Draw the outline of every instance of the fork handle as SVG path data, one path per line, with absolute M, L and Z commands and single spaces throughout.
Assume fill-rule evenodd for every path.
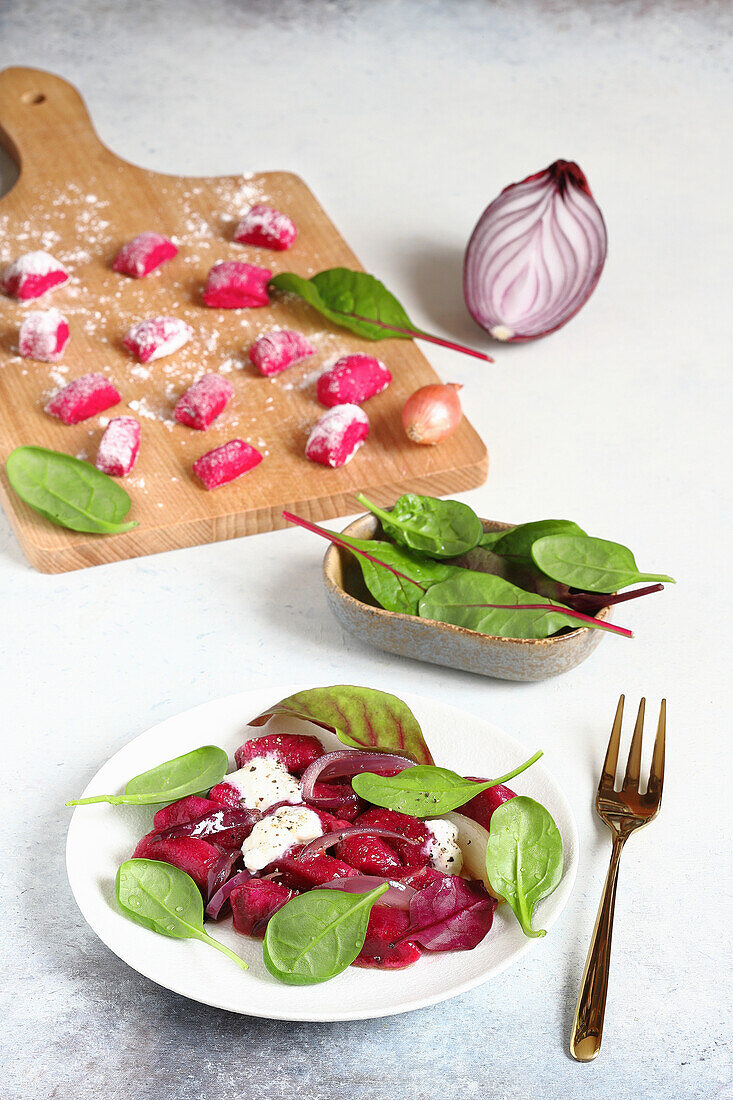
M 597 1055 L 601 1047 L 609 974 L 614 912 L 620 855 L 626 838 L 615 834 L 610 863 L 582 979 L 570 1040 L 570 1052 L 576 1060 L 584 1062 L 592 1061 Z

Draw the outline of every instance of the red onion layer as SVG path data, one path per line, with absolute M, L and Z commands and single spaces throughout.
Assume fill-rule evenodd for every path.
M 546 169 L 504 189 L 482 214 L 469 241 L 464 263 L 464 297 L 471 316 L 496 339 L 504 341 L 526 341 L 546 335 L 562 326 L 583 306 L 598 282 L 606 258 L 607 236 L 603 216 L 592 195 L 584 173 L 576 163 L 559 160 Z
M 388 774 L 396 774 L 405 768 L 415 766 L 415 761 L 403 756 L 396 754 L 355 750 L 337 750 L 323 755 L 312 763 L 304 772 L 301 781 L 301 791 L 304 799 L 318 804 L 318 800 L 314 800 L 313 793 L 316 781 L 336 778 L 345 775 L 351 776 L 366 771 L 374 772 L 381 775 Z
M 390 888 L 377 900 L 379 904 L 390 905 L 391 907 L 409 911 L 411 898 L 417 893 L 415 889 L 405 884 L 396 883 L 392 880 L 378 876 L 359 875 L 346 878 L 336 878 L 320 885 L 318 889 L 336 889 L 351 893 L 366 893 L 387 882 Z
M 227 881 L 213 894 L 206 907 L 205 914 L 212 919 L 218 919 L 220 913 L 224 905 L 228 900 L 233 890 L 253 877 L 249 871 L 242 870 Z
M 234 866 L 241 857 L 241 850 L 235 850 L 225 851 L 220 849 L 221 855 L 217 863 L 213 865 L 208 874 L 206 897 L 207 905 L 227 882 Z
M 369 835 L 394 839 L 414 844 L 419 842 L 406 837 L 402 833 L 380 826 L 359 825 L 338 831 L 324 834 L 311 841 L 302 848 L 295 859 L 301 859 L 308 855 L 313 855 L 325 850 L 350 837 Z

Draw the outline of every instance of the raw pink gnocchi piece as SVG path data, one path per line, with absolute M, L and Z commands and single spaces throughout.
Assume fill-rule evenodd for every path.
M 63 265 L 51 255 L 42 251 L 33 251 L 23 255 L 6 267 L 0 279 L 0 289 L 6 294 L 19 300 L 26 300 L 38 298 L 54 287 L 68 281 L 69 276 Z
M 45 406 L 45 411 L 67 424 L 76 424 L 119 403 L 121 399 L 119 392 L 106 376 L 100 373 L 89 373 L 74 380 L 54 394 Z
M 171 317 L 156 317 L 139 323 L 131 327 L 123 338 L 123 343 L 143 364 L 169 355 L 179 350 L 192 338 L 193 330 L 189 325 L 180 319 Z
M 113 270 L 135 278 L 142 278 L 150 273 L 166 261 L 178 255 L 178 248 L 170 239 L 156 232 L 143 232 L 124 245 L 117 254 L 113 264 Z
M 60 311 L 54 308 L 47 310 L 37 310 L 29 312 L 25 317 L 20 327 L 19 338 L 19 353 L 24 358 L 47 362 L 56 362 L 61 358 L 69 339 L 70 333 L 68 321 Z
M 240 439 L 233 439 L 203 455 L 193 463 L 193 472 L 200 479 L 207 490 L 211 490 L 234 480 L 259 464 L 262 460 L 262 454 L 248 443 Z
M 342 404 L 330 408 L 318 421 L 310 433 L 305 450 L 306 457 L 312 461 L 335 468 L 344 466 L 354 455 L 369 435 L 369 420 L 363 410 L 356 404 Z
M 315 354 L 315 349 L 303 335 L 293 330 L 282 329 L 263 334 L 254 342 L 249 352 L 250 360 L 264 376 L 276 375 L 291 366 Z
M 132 471 L 139 451 L 141 436 L 140 423 L 132 416 L 120 416 L 110 420 L 100 442 L 96 459 L 97 468 L 110 476 L 123 477 Z
M 368 354 L 353 354 L 342 357 L 328 370 L 319 377 L 316 388 L 318 400 L 327 407 L 348 403 L 359 404 L 384 391 L 392 380 L 391 373 L 383 362 Z
M 277 250 L 287 250 L 293 243 L 297 234 L 296 226 L 288 216 L 265 204 L 256 204 L 243 216 L 234 233 L 234 240 L 240 243 Z
M 230 382 L 222 376 L 214 373 L 210 373 L 203 376 L 197 381 L 179 398 L 174 411 L 174 419 L 180 423 L 199 430 L 205 430 L 220 414 L 233 395 L 234 389 Z
M 204 303 L 213 308 L 249 308 L 269 305 L 269 297 L 267 286 L 272 275 L 271 271 L 246 262 L 232 261 L 223 261 L 215 264 L 209 271 L 203 293 Z

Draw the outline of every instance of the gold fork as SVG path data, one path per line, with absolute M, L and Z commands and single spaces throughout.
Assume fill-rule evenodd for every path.
M 641 699 L 621 791 L 614 789 L 625 697 L 621 695 L 619 700 L 596 797 L 596 810 L 613 834 L 612 855 L 584 971 L 570 1039 L 570 1052 L 576 1060 L 586 1062 L 594 1060 L 601 1047 L 608 983 L 615 900 L 620 856 L 626 840 L 631 833 L 647 824 L 657 816 L 661 803 L 665 753 L 666 701 L 662 699 L 647 790 L 643 796 L 639 791 L 639 785 L 645 700 Z

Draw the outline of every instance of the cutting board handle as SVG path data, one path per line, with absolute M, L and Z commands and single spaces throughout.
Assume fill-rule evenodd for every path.
M 29 170 L 34 182 L 50 172 L 57 176 L 62 165 L 49 163 L 50 158 L 63 159 L 65 146 L 82 147 L 93 163 L 101 155 L 108 157 L 109 152 L 97 136 L 82 97 L 70 83 L 55 75 L 42 70 L 13 67 L 0 71 L 0 142 L 24 173 L 21 179 L 30 182 L 26 174 Z

